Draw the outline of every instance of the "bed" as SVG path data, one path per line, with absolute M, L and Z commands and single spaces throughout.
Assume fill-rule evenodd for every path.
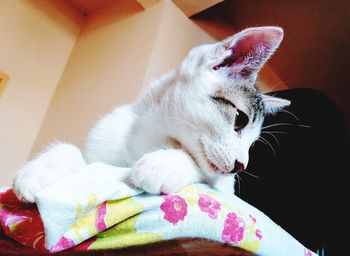
M 213 255 L 246 255 L 255 254 L 273 256 L 297 256 L 295 255 L 308 256 L 316 255 L 305 247 L 263 213 L 234 195 L 224 195 L 204 184 L 193 184 L 185 187 L 175 194 L 152 195 L 131 186 L 120 179 L 124 171 L 101 163 L 94 163 L 75 171 L 36 194 L 36 204 L 23 203 L 17 199 L 11 187 L 0 188 L 0 220 L 2 235 L 0 251 L 2 255 L 37 255 L 51 253 L 62 255 L 139 255 L 202 255 L 206 253 Z

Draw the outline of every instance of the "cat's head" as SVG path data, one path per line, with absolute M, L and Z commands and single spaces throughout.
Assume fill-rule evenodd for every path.
M 202 45 L 192 49 L 179 67 L 159 82 L 156 94 L 162 110 L 163 124 L 169 132 L 169 136 L 179 141 L 188 151 L 207 175 L 225 174 L 241 172 L 248 166 L 248 152 L 251 145 L 259 137 L 263 120 L 265 115 L 274 113 L 280 109 L 290 104 L 289 101 L 260 93 L 256 86 L 257 74 L 263 65 L 278 47 L 283 37 L 283 30 L 278 27 L 258 27 L 247 29 L 220 42 L 208 45 Z

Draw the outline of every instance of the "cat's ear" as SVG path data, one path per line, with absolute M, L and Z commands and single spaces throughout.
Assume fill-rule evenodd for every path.
M 246 29 L 222 41 L 215 44 L 215 60 L 212 58 L 212 69 L 217 70 L 224 68 L 228 71 L 229 76 L 233 77 L 250 78 L 255 79 L 259 70 L 279 46 L 283 38 L 283 30 L 279 27 L 268 26 L 266 27 L 258 27 Z
M 283 108 L 288 106 L 292 103 L 288 100 L 272 96 L 266 95 L 267 94 L 262 94 L 262 100 L 264 105 L 264 109 L 266 114 L 274 114 Z

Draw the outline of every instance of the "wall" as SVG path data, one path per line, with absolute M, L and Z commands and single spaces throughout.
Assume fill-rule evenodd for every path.
M 144 79 L 145 85 L 149 81 L 157 78 L 169 70 L 176 67 L 185 57 L 191 49 L 195 46 L 202 44 L 215 42 L 216 40 L 195 24 L 171 1 L 165 1 L 162 15 L 159 24 L 160 24 L 147 67 L 147 71 Z
M 192 22 L 170 1 L 162 1 L 145 10 L 135 1 L 116 1 L 112 8 L 102 9 L 90 16 L 83 18 L 76 15 L 66 6 L 59 5 L 63 2 L 58 0 L 43 1 L 39 0 L 17 1 L 0 1 L 0 8 L 8 4 L 6 15 L 1 12 L 0 20 L 6 18 L 14 26 L 6 32 L 17 31 L 16 35 L 22 37 L 21 42 L 26 42 L 24 48 L 21 44 L 20 54 L 10 47 L 15 40 L 9 41 L 8 48 L 0 51 L 11 52 L 3 58 L 10 61 L 12 55 L 19 60 L 12 70 L 7 66 L 0 67 L 5 71 L 9 72 L 13 77 L 5 93 L 6 97 L 1 98 L 1 104 L 7 103 L 7 118 L 1 128 L 8 132 L 1 134 L 3 145 L 3 156 L 11 159 L 5 162 L 7 173 L 4 182 L 9 181 L 18 165 L 26 160 L 31 146 L 31 157 L 51 142 L 60 140 L 82 146 L 90 128 L 99 118 L 116 106 L 131 102 L 137 98 L 141 90 L 152 80 L 178 64 L 193 46 L 204 43 L 209 43 L 222 38 L 212 36 L 213 28 L 203 27 L 208 33 Z M 232 35 L 232 28 L 216 26 L 216 34 L 224 35 L 228 30 Z M 280 79 L 272 71 L 261 77 Z M 56 5 L 56 11 L 50 9 L 46 3 Z M 15 72 L 21 73 L 21 78 L 16 82 Z M 57 11 L 67 14 L 66 21 Z M 4 22 L 0 22 L 0 31 L 5 29 Z M 25 70 L 17 66 L 26 62 Z M 3 136 L 11 132 L 11 138 Z M 8 5 L 14 9 L 11 14 Z M 25 62 L 21 61 L 19 57 L 23 57 Z M 83 26 L 78 36 L 78 30 Z
M 59 85 L 56 91 L 42 127 L 32 150 L 33 154 L 52 141 L 57 140 L 67 141 L 81 147 L 91 126 L 97 121 L 99 117 L 108 112 L 115 106 L 131 102 L 137 98 L 143 86 L 147 86 L 147 82 L 177 65 L 192 47 L 204 41 L 208 42 L 213 41 L 208 35 L 190 22 L 186 16 L 182 14 L 176 6 L 170 1 L 163 1 L 146 10 L 142 9 L 135 1 L 119 1 L 120 5 L 110 10 L 104 10 L 90 17 L 77 41 Z M 179 34 L 183 34 L 187 37 L 177 38 Z
M 145 81 L 155 79 L 168 70 L 176 66 L 185 57 L 187 53 L 193 46 L 205 43 L 213 43 L 224 39 L 238 32 L 226 18 L 220 13 L 218 13 L 215 7 L 207 10 L 197 15 L 191 17 L 191 19 L 187 19 L 184 13 L 179 9 L 173 7 L 173 3 L 169 1 L 166 3 L 159 30 L 148 67 L 147 73 L 145 77 Z M 258 78 L 258 83 L 260 90 L 267 92 L 275 90 L 280 90 L 289 88 L 284 82 L 267 63 L 260 72 Z
M 134 1 L 120 1 L 121 6 L 116 6 L 112 9 L 91 16 L 87 21 L 76 43 L 51 103 L 42 126 L 32 150 L 33 154 L 54 140 L 60 140 L 75 144 L 80 147 L 83 143 L 91 126 L 97 121 L 100 116 L 108 112 L 117 105 L 124 104 L 136 98 L 142 85 L 149 56 L 157 33 L 159 18 L 162 14 L 163 6 L 161 5 L 146 11 Z
M 0 169 L 0 185 L 10 185 L 14 171 L 19 166 L 27 159 L 54 91 L 78 34 L 80 25 L 72 21 L 61 14 L 49 3 L 39 6 L 39 2 L 22 0 L 20 1 L 0 0 L 0 32 L 1 36 L 0 59 L 0 69 L 10 75 L 10 80 L 0 99 Z
M 81 147 L 91 126 L 97 121 L 99 117 L 108 112 L 115 106 L 131 102 L 137 98 L 141 90 L 151 80 L 157 77 L 178 64 L 193 46 L 205 42 L 210 42 L 214 40 L 195 25 L 170 1 L 163 1 L 146 10 L 142 9 L 140 5 L 132 1 L 121 1 L 119 6 L 115 6 L 112 10 L 104 10 L 90 17 L 77 41 L 59 85 L 56 91 L 42 127 L 32 150 L 33 154 L 52 141 L 61 140 L 69 142 Z M 187 35 L 181 38 L 177 35 Z

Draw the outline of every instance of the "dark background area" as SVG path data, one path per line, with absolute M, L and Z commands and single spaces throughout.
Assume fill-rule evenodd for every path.
M 191 18 L 216 39 L 220 40 L 228 35 L 249 27 L 274 25 L 282 27 L 286 35 L 279 48 L 267 63 L 291 90 L 280 92 L 276 95 L 292 100 L 292 105 L 285 109 L 296 115 L 298 119 L 285 112 L 265 119 L 265 125 L 282 123 L 295 124 L 289 125 L 273 126 L 271 131 L 264 130 L 262 135 L 271 145 L 259 141 L 251 148 L 249 164 L 246 171 L 242 175 L 238 195 L 265 213 L 306 246 L 314 250 L 324 250 L 324 255 L 344 255 L 348 250 L 345 237 L 337 236 L 343 226 L 334 222 L 349 214 L 341 202 L 346 201 L 346 170 L 348 170 L 350 110 L 350 1 L 340 0 L 333 1 L 319 0 L 288 1 L 276 0 L 227 0 Z M 300 87 L 320 90 L 323 94 L 307 89 L 295 89 Z M 247 175 L 247 171 L 255 176 Z
M 276 73 L 290 88 L 305 87 L 321 90 L 335 102 L 346 118 L 348 126 L 350 125 L 350 29 L 350 0 L 305 0 L 301 1 L 295 0 L 282 1 L 278 0 L 263 1 L 259 0 L 227 0 L 201 13 L 196 17 L 211 19 L 219 17 L 231 25 L 237 32 L 247 27 L 272 25 L 281 26 L 285 32 L 285 37 L 280 47 L 268 63 Z M 327 122 L 327 116 L 324 121 Z

